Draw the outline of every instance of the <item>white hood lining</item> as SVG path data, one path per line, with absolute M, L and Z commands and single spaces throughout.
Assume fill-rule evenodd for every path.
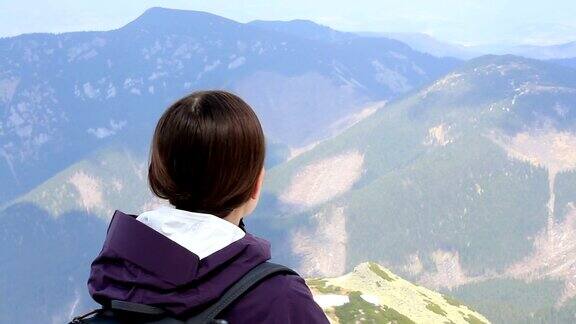
M 211 214 L 191 212 L 167 206 L 163 206 L 156 209 L 142 213 L 136 219 L 172 240 L 198 256 L 200 260 L 224 248 L 234 242 L 239 240 L 245 236 L 245 232 L 237 226 L 221 218 Z

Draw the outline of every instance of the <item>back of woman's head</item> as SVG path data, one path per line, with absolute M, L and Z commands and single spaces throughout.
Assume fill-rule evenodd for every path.
M 264 135 L 258 118 L 249 105 L 236 95 L 225 91 L 199 91 L 191 94 L 177 101 L 168 108 L 159 120 L 155 130 L 152 142 L 148 178 L 151 189 L 159 197 L 167 200 L 177 208 L 192 211 L 209 213 L 223 217 L 250 199 L 264 164 L 265 152 L 265 144 Z

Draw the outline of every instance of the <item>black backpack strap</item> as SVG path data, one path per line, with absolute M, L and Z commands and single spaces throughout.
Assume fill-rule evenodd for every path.
M 295 271 L 282 265 L 268 262 L 264 262 L 251 270 L 223 294 L 221 298 L 217 302 L 206 309 L 202 312 L 185 321 L 186 324 L 201 324 L 212 323 L 215 319 L 223 310 L 240 297 L 251 288 L 264 279 L 276 274 L 282 273 L 299 275 Z
M 138 303 L 134 303 L 125 301 L 117 300 L 110 300 L 110 309 L 115 310 L 130 312 L 139 313 L 145 315 L 163 315 L 166 313 L 163 309 L 156 307 Z
M 91 324 L 117 324 L 129 322 L 132 323 L 169 324 L 184 324 L 184 321 L 173 318 L 164 310 L 160 308 L 143 304 L 117 300 L 111 300 L 109 304 L 102 308 L 93 311 L 81 316 L 75 317 L 70 323 L 74 324 L 78 323 Z

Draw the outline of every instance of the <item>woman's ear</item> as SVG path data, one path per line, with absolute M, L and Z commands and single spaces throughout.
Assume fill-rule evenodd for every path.
M 258 198 L 260 194 L 264 178 L 265 172 L 265 168 L 263 167 L 260 172 L 255 186 L 253 192 L 251 196 L 252 199 L 258 199 Z

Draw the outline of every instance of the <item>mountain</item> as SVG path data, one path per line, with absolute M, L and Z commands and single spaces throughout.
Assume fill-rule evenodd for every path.
M 429 35 L 422 33 L 384 33 L 362 32 L 358 35 L 369 37 L 369 36 L 376 37 L 385 37 L 403 42 L 418 51 L 426 53 L 439 57 L 453 57 L 466 60 L 483 55 L 481 51 L 473 47 L 467 47 L 460 45 L 441 41 Z
M 116 30 L 100 32 L 78 32 L 58 34 L 30 34 L 0 39 L 0 177 L 5 185 L 0 187 L 0 203 L 4 203 L 32 189 L 58 172 L 93 152 L 114 143 L 123 143 L 131 149 L 147 147 L 155 120 L 172 101 L 196 89 L 223 88 L 239 93 L 254 107 L 262 121 L 269 141 L 295 149 L 331 135 L 333 124 L 359 112 L 375 101 L 389 100 L 430 82 L 458 64 L 455 59 L 441 59 L 417 52 L 400 42 L 356 37 L 332 43 L 240 23 L 204 12 L 152 8 L 132 22 Z
M 31 204 L 42 208 L 53 218 L 58 218 L 62 215 L 79 211 L 91 214 L 102 221 L 108 221 L 115 210 L 121 208 L 125 210 L 142 211 L 149 209 L 162 202 L 154 199 L 147 185 L 147 167 L 144 153 L 132 151 L 118 146 L 113 146 L 90 154 L 87 158 L 71 165 L 34 189 L 7 204 L 6 208 L 15 204 Z
M 357 263 L 374 260 L 427 287 L 444 290 L 461 290 L 471 306 L 499 299 L 499 306 L 479 309 L 489 318 L 506 318 L 505 323 L 535 321 L 539 319 L 519 316 L 530 314 L 533 303 L 515 304 L 516 300 L 499 294 L 500 282 L 513 282 L 502 286 L 521 287 L 527 301 L 540 293 L 538 287 L 554 282 L 546 301 L 534 310 L 553 317 L 563 313 L 574 314 L 574 291 L 576 224 L 576 71 L 553 64 L 512 56 L 485 56 L 470 61 L 421 90 L 389 104 L 334 138 L 322 142 L 309 151 L 268 171 L 260 206 L 250 220 L 263 233 L 274 233 L 274 245 L 283 247 L 275 257 L 299 264 L 299 270 L 308 275 L 339 276 Z
M 485 317 L 452 298 L 413 284 L 397 276 L 387 269 L 375 263 L 362 263 L 354 268 L 352 272 L 336 278 L 315 278 L 306 280 L 313 292 L 315 300 L 321 305 L 333 323 L 464 323 L 472 323 L 476 324 L 490 323 Z
M 418 51 L 440 57 L 453 57 L 466 60 L 488 54 L 494 54 L 505 55 L 507 54 L 542 60 L 549 60 L 568 61 L 572 58 L 576 57 L 576 41 L 553 45 L 521 45 L 499 44 L 492 44 L 465 46 L 442 41 L 423 33 L 387 33 L 365 32 L 358 32 L 357 35 L 365 37 L 384 37 L 400 41 L 408 45 Z
M 301 273 L 325 280 L 310 281 L 318 292 L 338 286 L 350 303 L 329 307 L 334 316 L 346 320 L 363 312 L 372 316 L 397 316 L 396 321 L 412 320 L 423 307 L 435 313 L 453 313 L 438 295 L 419 298 L 413 315 L 388 302 L 371 307 L 370 289 L 383 283 L 373 276 L 380 272 L 366 263 L 347 275 L 357 265 L 372 260 L 421 285 L 453 295 L 497 323 L 570 322 L 576 313 L 576 158 L 576 71 L 568 67 L 569 60 L 545 62 L 513 56 L 484 56 L 465 62 L 423 54 L 398 41 L 343 33 L 307 21 L 239 23 L 207 13 L 153 8 L 125 27 L 112 31 L 24 35 L 0 40 L 0 180 L 0 221 L 3 243 L 0 253 L 0 295 L 11 297 L 0 306 L 0 322 L 60 321 L 93 305 L 85 292 L 85 279 L 90 260 L 96 255 L 113 209 L 136 213 L 165 202 L 153 198 L 145 182 L 147 151 L 154 122 L 171 101 L 196 88 L 225 88 L 237 92 L 252 104 L 263 122 L 269 145 L 265 189 L 256 212 L 245 220 L 249 230 L 272 241 L 275 260 L 298 268 Z M 357 278 L 372 278 L 359 288 Z M 377 268 L 394 278 L 388 270 Z
M 61 322 L 75 314 L 94 306 L 86 294 L 85 280 L 91 259 L 98 253 L 111 212 L 116 209 L 137 213 L 164 202 L 153 198 L 145 182 L 146 162 L 150 137 L 157 118 L 172 101 L 195 89 L 224 88 L 240 94 L 254 107 L 262 121 L 268 141 L 266 168 L 271 168 L 312 148 L 320 141 L 333 136 L 371 115 L 388 101 L 421 87 L 460 64 L 458 60 L 437 58 L 413 50 L 400 42 L 383 39 L 335 37 L 331 41 L 237 22 L 208 13 L 158 8 L 152 8 L 129 24 L 113 31 L 52 34 L 32 34 L 0 39 L 0 180 L 0 227 L 4 232 L 0 260 L 3 275 L 0 279 L 0 295 L 10 297 L 0 308 L 0 322 Z
M 551 62 L 565 66 L 576 69 L 576 57 L 572 57 L 574 58 L 558 59 L 554 60 L 550 60 Z
M 296 20 L 284 21 L 275 21 L 255 20 L 248 23 L 249 25 L 266 30 L 283 33 L 290 35 L 315 41 L 332 42 L 338 42 L 350 40 L 358 38 L 358 35 L 352 33 L 337 31 L 327 26 L 321 25 L 309 20 L 295 19 Z
M 106 224 L 89 213 L 80 211 L 68 212 L 55 219 L 49 212 L 32 204 L 14 204 L 6 209 L 0 211 L 1 228 L 0 273 L 0 291 L 2 298 L 0 305 L 0 323 L 67 323 L 72 317 L 95 306 L 88 294 L 86 284 L 91 262 L 98 253 L 103 241 L 103 234 L 106 230 Z
M 335 30 L 327 26 L 320 25 L 308 20 L 272 21 L 255 20 L 247 24 L 267 30 L 279 32 L 312 40 L 328 42 L 339 42 L 351 40 L 358 38 L 369 38 L 384 39 L 391 42 L 400 42 L 409 46 L 417 51 L 439 57 L 451 57 L 465 60 L 483 55 L 480 50 L 473 47 L 468 47 L 441 41 L 429 35 L 421 33 L 389 33 L 367 32 L 343 32 Z
M 576 312 L 576 291 L 572 289 L 575 273 L 576 207 L 576 72 L 558 65 L 514 56 L 485 56 L 470 61 L 429 85 L 385 105 L 375 107 L 367 118 L 361 119 L 339 134 L 268 170 L 263 194 L 256 212 L 245 220 L 249 230 L 272 241 L 275 260 L 297 267 L 306 276 L 339 277 L 358 263 L 376 261 L 426 287 L 449 292 L 497 323 L 564 322 Z M 71 166 L 11 203 L 38 206 L 55 219 L 79 211 L 106 220 L 113 208 L 137 213 L 162 202 L 152 199 L 144 180 L 145 153 L 127 150 L 120 145 L 101 151 Z
M 509 53 L 519 55 L 526 57 L 538 59 L 563 59 L 576 57 L 576 41 L 565 43 L 554 45 L 543 46 L 531 45 L 521 45 L 512 47 L 506 51 Z

